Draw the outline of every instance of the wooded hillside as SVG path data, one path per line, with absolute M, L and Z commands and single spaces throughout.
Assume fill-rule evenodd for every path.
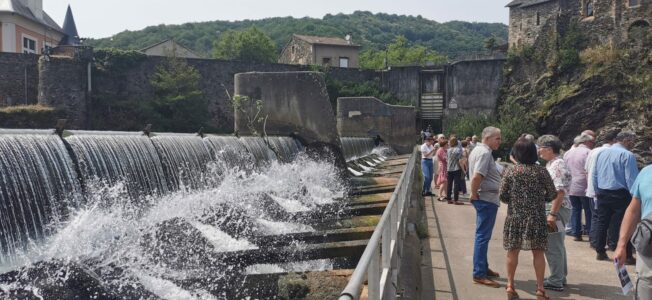
M 108 38 L 87 40 L 87 44 L 100 48 L 140 49 L 167 39 L 171 38 L 202 55 L 209 57 L 213 47 L 213 43 L 220 35 L 228 30 L 240 30 L 255 26 L 274 40 L 278 53 L 293 34 L 343 37 L 347 34 L 352 34 L 353 42 L 363 46 L 363 50 L 370 49 L 383 49 L 399 35 L 405 36 L 411 45 L 422 45 L 448 56 L 454 56 L 461 52 L 480 51 L 484 50 L 484 42 L 487 38 L 495 37 L 499 45 L 507 42 L 507 25 L 499 23 L 476 23 L 457 21 L 442 23 L 416 16 L 393 15 L 380 13 L 376 14 L 363 11 L 357 11 L 352 14 L 327 15 L 320 19 L 310 18 L 277 17 L 259 20 L 229 21 L 216 21 L 197 23 L 188 23 L 180 25 L 165 25 L 151 26 L 139 31 L 125 31 Z

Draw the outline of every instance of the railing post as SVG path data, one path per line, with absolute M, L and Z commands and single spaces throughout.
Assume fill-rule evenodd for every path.
M 380 260 L 380 249 L 376 248 L 377 249 L 372 256 L 369 266 L 367 270 L 368 292 L 368 300 L 381 300 L 380 289 L 380 279 L 381 275 Z
M 390 224 L 386 224 L 383 228 L 382 241 L 382 268 L 386 268 L 390 267 L 391 251 L 391 226 L 386 226 Z

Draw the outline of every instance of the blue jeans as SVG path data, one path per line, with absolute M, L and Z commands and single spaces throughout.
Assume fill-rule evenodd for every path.
M 592 212 L 591 208 L 592 202 L 591 198 L 579 196 L 570 196 L 572 206 L 571 225 L 572 231 L 572 235 L 579 238 L 582 234 L 582 209 L 584 212 L 586 223 L 586 228 L 587 232 L 590 232 L 592 223 Z
M 476 211 L 476 228 L 473 259 L 473 278 L 486 278 L 488 269 L 489 269 L 487 256 L 488 250 L 488 245 L 491 238 L 496 219 L 498 209 L 498 205 L 482 200 L 474 200 L 472 203 Z
M 431 185 L 433 178 L 433 162 L 431 159 L 427 160 L 426 159 L 422 159 L 421 163 L 422 171 L 424 179 L 424 183 L 422 193 L 430 192 L 431 190 Z

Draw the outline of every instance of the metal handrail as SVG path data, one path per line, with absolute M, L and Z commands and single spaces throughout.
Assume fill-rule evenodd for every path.
M 416 148 L 410 157 L 407 165 L 399 180 L 387 206 L 374 231 L 346 287 L 340 295 L 339 300 L 355 300 L 359 298 L 365 278 L 368 282 L 368 299 L 372 300 L 387 299 L 392 299 L 396 298 L 396 292 L 398 257 L 402 248 L 403 237 L 405 233 L 405 221 L 407 213 L 406 204 L 411 192 L 418 152 Z M 387 288 L 394 288 L 393 292 L 389 292 Z

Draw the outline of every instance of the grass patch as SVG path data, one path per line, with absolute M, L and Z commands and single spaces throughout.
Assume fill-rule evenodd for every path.
M 51 113 L 55 111 L 54 108 L 38 104 L 36 105 L 22 105 L 14 106 L 0 107 L 0 113 L 7 114 L 32 114 L 47 113 Z
M 580 52 L 580 57 L 581 61 L 586 67 L 585 71 L 583 74 L 582 79 L 586 79 L 600 73 L 605 69 L 621 61 L 624 55 L 622 50 L 618 50 L 611 45 L 598 45 L 596 46 L 590 47 Z
M 18 106 L 0 107 L 0 127 L 9 128 L 22 128 L 26 129 L 37 128 L 52 128 L 56 123 L 58 112 L 54 109 L 50 107 L 41 105 L 22 105 Z

